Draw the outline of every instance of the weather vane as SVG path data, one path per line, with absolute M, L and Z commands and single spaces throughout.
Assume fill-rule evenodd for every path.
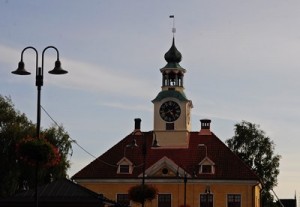
M 176 32 L 175 23 L 175 19 L 174 15 L 171 15 L 168 17 L 173 19 L 173 26 L 172 30 L 173 36 L 173 38 Z

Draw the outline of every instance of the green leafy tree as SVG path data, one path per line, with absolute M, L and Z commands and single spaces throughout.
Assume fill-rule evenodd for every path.
M 273 197 L 270 191 L 273 187 L 277 186 L 277 177 L 279 173 L 279 163 L 281 156 L 274 153 L 275 146 L 274 142 L 270 138 L 266 136 L 264 131 L 259 128 L 259 125 L 249 122 L 243 121 L 235 125 L 235 135 L 230 139 L 226 140 L 226 143 L 230 149 L 242 159 L 260 178 L 263 185 L 262 194 L 262 200 L 263 206 L 268 205 L 272 205 L 273 201 Z
M 36 138 L 36 126 L 28 119 L 24 113 L 22 113 L 15 109 L 14 105 L 9 97 L 4 97 L 0 95 L 0 170 L 0 197 L 5 197 L 10 196 L 20 190 L 34 188 L 35 184 L 35 167 L 24 163 L 16 153 L 16 146 L 22 140 L 27 137 L 31 137 Z M 72 152 L 72 141 L 70 141 L 69 136 L 62 126 L 54 126 L 54 125 L 49 128 L 41 131 L 41 135 L 45 138 L 54 146 L 58 148 L 61 158 L 57 165 L 45 168 L 39 168 L 38 179 L 38 184 L 44 184 L 57 179 L 62 178 L 67 176 L 67 169 L 71 166 L 68 157 Z

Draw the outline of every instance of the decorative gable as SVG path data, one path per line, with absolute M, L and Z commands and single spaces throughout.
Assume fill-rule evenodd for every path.
M 199 174 L 215 174 L 215 163 L 207 157 L 205 157 L 199 164 Z
M 118 168 L 117 169 L 117 174 L 132 174 L 133 168 L 133 164 L 130 160 L 125 157 L 123 157 L 117 164 Z
M 165 156 L 151 166 L 145 171 L 145 174 L 150 177 L 183 177 L 186 172 L 173 161 L 167 157 Z M 189 177 L 190 177 L 188 174 L 186 175 Z

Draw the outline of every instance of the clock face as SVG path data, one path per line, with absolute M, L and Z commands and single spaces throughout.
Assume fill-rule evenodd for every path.
M 181 113 L 181 110 L 179 104 L 173 101 L 165 101 L 161 106 L 159 112 L 162 119 L 167 122 L 173 122 L 178 119 Z

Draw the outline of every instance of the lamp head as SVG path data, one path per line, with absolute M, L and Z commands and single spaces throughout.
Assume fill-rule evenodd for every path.
M 156 138 L 156 134 L 155 137 L 155 138 L 152 145 L 153 148 L 157 148 L 160 147 L 160 146 Z
M 49 71 L 50 74 L 57 74 L 55 75 L 65 74 L 69 72 L 61 68 L 61 63 L 58 59 L 55 63 L 55 66 L 53 70 Z
M 207 186 L 205 190 L 205 194 L 210 194 L 211 193 L 210 186 Z
M 126 147 L 131 148 L 138 147 L 137 142 L 136 144 L 136 139 L 133 139 L 131 143 L 127 145 L 126 146 Z
M 22 61 L 20 61 L 18 65 L 18 68 L 14 71 L 12 71 L 13 74 L 22 75 L 30 75 L 31 73 L 27 71 L 26 71 L 24 62 Z
M 157 148 L 160 147 L 160 146 L 157 140 L 155 139 L 152 146 L 153 148 Z

